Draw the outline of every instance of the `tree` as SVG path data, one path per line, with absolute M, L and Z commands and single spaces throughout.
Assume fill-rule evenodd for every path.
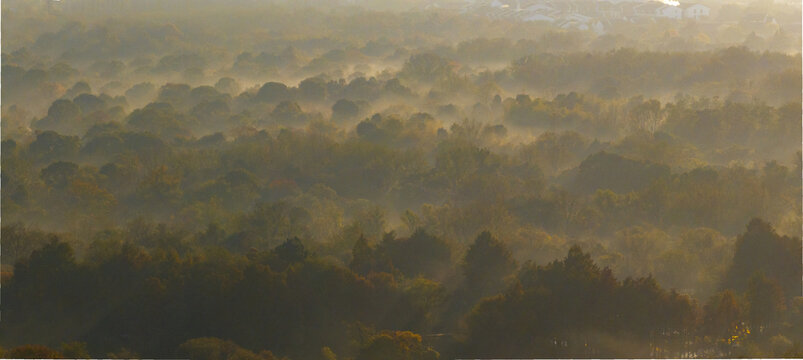
M 664 178 L 668 178 L 670 174 L 669 166 L 653 163 L 629 159 L 616 154 L 607 153 L 603 151 L 589 156 L 579 164 L 579 171 L 575 179 L 575 184 L 578 189 L 587 193 L 592 193 L 599 189 L 609 189 L 617 193 L 624 193 L 643 189 L 655 181 Z
M 125 92 L 126 99 L 133 104 L 140 104 L 149 102 L 154 100 L 154 96 L 156 92 L 156 87 L 152 83 L 148 82 L 142 82 L 134 85 Z
M 35 122 L 34 127 L 45 130 L 55 130 L 63 133 L 72 134 L 78 133 L 77 128 L 80 124 L 82 113 L 81 108 L 72 101 L 64 99 L 60 99 L 53 102 L 49 108 L 47 116 Z
M 68 244 L 59 240 L 57 237 L 53 236 L 47 244 L 41 248 L 33 251 L 28 259 L 18 264 L 19 269 L 14 269 L 23 274 L 17 274 L 25 276 L 30 274 L 34 276 L 38 279 L 43 279 L 52 274 L 60 274 L 60 276 L 66 275 L 76 267 L 73 248 Z
M 146 206 L 150 206 L 157 207 L 164 211 L 169 209 L 169 207 L 176 206 L 182 195 L 182 190 L 180 184 L 181 179 L 165 166 L 161 166 L 150 171 L 140 183 L 137 190 L 140 198 Z
M 635 106 L 630 112 L 631 120 L 635 129 L 648 131 L 650 133 L 655 133 L 657 130 L 663 123 L 666 118 L 666 113 L 662 110 L 660 101 L 654 99 L 650 99 Z
M 294 101 L 281 101 L 274 109 L 271 113 L 271 117 L 278 123 L 284 125 L 295 125 L 303 123 L 304 117 L 303 109 Z
M 309 101 L 317 102 L 322 101 L 326 98 L 327 94 L 326 84 L 325 80 L 319 77 L 311 77 L 313 78 L 308 78 L 301 81 L 298 86 L 302 99 Z
M 367 275 L 373 268 L 373 250 L 367 242 L 367 240 L 361 233 L 359 238 L 356 242 L 352 250 L 352 259 L 349 264 L 349 268 L 356 273 L 363 275 Z
M 339 99 L 332 107 L 332 121 L 344 121 L 353 119 L 357 117 L 360 113 L 360 109 L 357 103 L 350 100 L 344 99 Z
M 376 360 L 380 359 L 391 360 L 437 360 L 440 356 L 438 352 L 429 347 L 424 345 L 420 335 L 407 331 L 386 331 L 373 336 L 362 347 L 355 360 Z
M 704 312 L 703 325 L 704 332 L 709 335 L 714 336 L 720 339 L 727 339 L 738 331 L 738 329 L 742 324 L 742 310 L 734 293 L 730 290 L 726 290 L 716 294 L 708 300 L 703 309 Z
M 87 344 L 84 342 L 70 342 L 66 343 L 62 343 L 60 349 L 65 358 L 82 359 L 90 359 L 91 357 L 86 348 Z
M 2 262 L 8 264 L 13 264 L 20 259 L 28 257 L 35 250 L 48 242 L 48 236 L 44 232 L 28 227 L 22 223 L 18 222 L 16 223 L 3 225 L 0 234 L 2 234 Z
M 224 121 L 230 116 L 230 109 L 228 103 L 222 99 L 218 99 L 214 100 L 205 100 L 198 103 L 189 113 L 199 120 L 200 125 L 209 130 L 225 130 L 225 125 Z
M 308 253 L 298 237 L 294 237 L 286 240 L 285 242 L 273 249 L 273 253 L 281 260 L 289 264 L 291 264 L 303 261 L 308 257 Z
M 440 80 L 454 75 L 456 64 L 453 63 L 432 53 L 422 53 L 420 54 L 412 55 L 404 64 L 399 74 L 400 77 L 428 83 Z
M 578 133 L 573 131 L 567 131 L 562 133 L 546 132 L 540 135 L 535 142 L 526 146 L 522 151 L 522 156 L 529 162 L 536 165 L 549 174 L 559 174 L 566 166 L 579 161 L 585 155 L 590 143 L 589 140 Z
M 235 79 L 228 77 L 223 77 L 218 80 L 214 86 L 216 90 L 222 93 L 226 93 L 232 96 L 236 96 L 240 93 L 241 87 L 239 83 Z
M 757 272 L 750 278 L 746 295 L 748 306 L 747 316 L 753 332 L 761 333 L 777 325 L 786 307 L 785 302 L 784 294 L 777 282 L 773 279 L 768 279 L 762 272 Z
M 268 82 L 263 85 L 259 90 L 255 98 L 257 101 L 271 103 L 277 103 L 282 101 L 291 100 L 290 91 L 285 84 L 280 83 L 276 82 Z
M 129 126 L 140 131 L 149 132 L 168 138 L 177 137 L 187 137 L 190 133 L 188 126 L 192 124 L 192 118 L 183 113 L 177 111 L 172 103 L 160 102 L 162 103 L 152 103 L 141 109 L 136 109 L 129 114 L 126 121 Z
M 474 242 L 467 251 L 463 265 L 463 272 L 466 277 L 468 287 L 483 294 L 492 294 L 501 289 L 504 285 L 504 277 L 510 274 L 516 269 L 517 265 L 510 252 L 504 243 L 493 237 L 488 231 L 484 231 L 476 238 Z
M 445 241 L 429 234 L 424 229 L 418 229 L 409 238 L 397 239 L 386 237 L 378 247 L 379 256 L 386 256 L 394 266 L 407 276 L 412 277 L 422 275 L 431 279 L 437 279 L 443 276 L 451 261 L 452 249 Z
M 168 83 L 161 87 L 158 94 L 156 102 L 169 104 L 176 109 L 187 109 L 190 105 L 190 97 L 191 87 L 186 84 L 178 84 Z
M 801 294 L 801 280 L 803 269 L 803 261 L 801 261 L 801 244 L 799 240 L 777 234 L 772 225 L 758 218 L 753 218 L 747 225 L 746 231 L 738 236 L 735 247 L 733 262 L 726 275 L 723 285 L 727 288 L 743 291 L 747 289 L 750 277 L 757 272 L 762 272 L 767 278 L 774 279 L 780 286 L 784 294 Z
M 41 170 L 40 175 L 41 178 L 48 187 L 61 191 L 65 190 L 66 188 L 78 174 L 78 165 L 71 162 L 58 161 L 51 164 Z
M 192 105 L 196 105 L 205 102 L 213 102 L 218 101 L 227 102 L 231 97 L 227 94 L 221 94 L 215 87 L 209 86 L 200 86 L 191 90 L 189 94 L 189 100 Z
M 519 271 L 515 283 L 502 293 L 482 300 L 466 318 L 468 332 L 463 357 L 530 357 L 609 356 L 622 356 L 626 354 L 650 354 L 649 340 L 652 334 L 670 337 L 688 330 L 694 324 L 695 305 L 688 297 L 664 291 L 652 277 L 627 279 L 620 284 L 609 269 L 600 269 L 580 247 L 573 246 L 564 259 L 552 262 L 545 266 L 537 266 L 530 262 L 524 264 Z M 620 349 L 629 343 L 627 351 Z
M 124 149 L 123 139 L 116 134 L 100 134 L 97 136 L 92 136 L 81 149 L 80 154 L 84 155 L 101 157 L 105 157 L 117 154 Z
M 94 112 L 104 110 L 108 106 L 107 102 L 103 99 L 97 96 L 90 94 L 85 93 L 77 96 L 73 99 L 74 104 L 80 108 L 80 113 L 85 114 L 90 114 Z
M 307 239 L 308 231 L 308 226 L 311 220 L 309 212 L 304 209 L 284 202 L 268 203 L 261 202 L 256 204 L 251 212 L 242 216 L 238 220 L 239 227 L 242 231 L 229 237 L 229 246 L 238 250 L 246 250 L 253 247 L 275 246 L 280 243 L 298 236 Z
M 48 162 L 59 159 L 68 159 L 76 155 L 80 147 L 80 142 L 78 137 L 61 135 L 53 131 L 45 131 L 37 134 L 36 138 L 28 147 L 28 151 L 35 160 L 41 162 Z
M 92 90 L 90 86 L 87 82 L 83 81 L 78 81 L 69 89 L 67 93 L 69 98 L 74 98 L 74 97 L 85 93 L 89 94 L 93 91 Z M 68 95 L 73 95 L 71 96 Z
M 257 354 L 241 347 L 234 342 L 211 337 L 197 338 L 188 340 L 179 346 L 179 352 L 191 359 L 206 360 L 279 360 L 269 351 Z
M 4 357 L 15 359 L 58 359 L 66 357 L 61 353 L 43 345 L 24 345 L 12 349 L 5 353 Z
M 398 78 L 394 78 L 385 82 L 383 89 L 384 92 L 391 95 L 397 96 L 397 97 L 410 99 L 414 97 L 414 94 L 411 89 L 402 85 Z

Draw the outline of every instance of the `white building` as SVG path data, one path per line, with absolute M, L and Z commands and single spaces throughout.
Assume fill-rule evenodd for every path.
M 704 5 L 698 4 L 692 4 L 688 5 L 680 5 L 683 9 L 683 17 L 686 18 L 695 19 L 699 20 L 701 18 L 710 16 L 710 8 Z
M 665 5 L 656 9 L 655 17 L 674 19 L 683 19 L 683 10 L 679 6 Z

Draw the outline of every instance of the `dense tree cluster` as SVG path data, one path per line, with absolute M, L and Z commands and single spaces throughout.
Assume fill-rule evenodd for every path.
M 507 22 L 430 10 L 397 11 L 402 4 L 392 1 L 356 7 L 327 2 L 319 7 L 234 1 L 224 7 L 213 1 L 123 1 L 84 7 L 90 0 L 44 2 L 3 1 L 2 98 L 2 310 L 0 358 L 44 358 L 357 359 L 683 357 L 803 357 L 803 290 L 801 286 L 801 86 L 799 36 L 769 23 L 758 24 L 741 19 L 753 8 L 723 5 L 716 16 L 731 24 L 714 31 L 691 21 L 622 24 L 604 35 L 579 31 L 552 31 L 538 22 Z M 788 5 L 777 4 L 770 12 L 782 21 Z
M 330 358 L 335 355 L 358 358 L 438 359 L 439 355 L 471 357 L 534 357 L 687 356 L 691 353 L 732 356 L 764 353 L 776 356 L 792 350 L 791 339 L 800 338 L 800 297 L 784 295 L 801 292 L 799 281 L 792 289 L 782 289 L 778 275 L 752 270 L 775 265 L 773 258 L 755 258 L 752 264 L 741 264 L 737 254 L 727 279 L 747 283 L 744 289 L 735 288 L 713 294 L 702 307 L 693 297 L 662 288 L 653 276 L 618 279 L 608 267 L 602 268 L 578 246 L 571 247 L 565 257 L 540 266 L 530 260 L 519 267 L 505 244 L 486 231 L 478 235 L 463 256 L 450 260 L 450 246 L 421 229 L 408 239 L 397 239 L 391 232 L 374 248 L 362 236 L 354 245 L 349 268 L 332 261 L 292 238 L 267 251 L 252 250 L 242 255 L 212 245 L 200 245 L 215 229 L 191 235 L 192 242 L 164 226 L 147 235 L 134 226 L 112 238 L 94 240 L 84 261 L 76 258 L 72 247 L 55 236 L 15 264 L 13 277 L 4 281 L 5 318 L 1 329 L 5 343 L 62 344 L 60 350 L 30 345 L 11 348 L 6 355 L 45 357 L 134 354 L 140 356 L 190 356 L 194 358 L 276 358 L 274 354 L 296 358 Z M 771 226 L 755 218 L 740 239 L 777 237 Z M 762 250 L 777 257 L 800 253 L 799 243 L 796 252 L 770 248 Z M 738 241 L 736 254 L 741 253 L 744 240 Z M 438 245 L 447 251 L 439 256 Z

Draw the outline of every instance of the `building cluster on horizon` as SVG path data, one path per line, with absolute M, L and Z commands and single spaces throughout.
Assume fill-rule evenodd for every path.
M 688 19 L 700 20 L 710 16 L 710 7 L 697 3 L 676 3 L 666 0 L 664 2 L 648 0 L 587 0 L 573 1 L 551 0 L 434 0 L 425 7 L 429 9 L 443 9 L 452 10 L 467 14 L 481 15 L 496 19 L 506 19 L 522 21 L 537 21 L 546 22 L 565 29 L 591 30 L 602 34 L 612 22 L 635 22 L 665 19 L 677 20 Z

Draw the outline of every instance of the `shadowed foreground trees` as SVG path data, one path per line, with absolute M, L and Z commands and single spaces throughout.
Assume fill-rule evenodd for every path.
M 90 354 L 216 358 L 275 359 L 274 354 L 296 358 L 357 358 L 437 359 L 440 353 L 447 357 L 679 357 L 694 354 L 712 356 L 744 356 L 794 351 L 792 339 L 803 330 L 800 298 L 786 295 L 776 278 L 757 272 L 749 278 L 745 289 L 724 290 L 705 300 L 702 309 L 692 297 L 663 289 L 652 276 L 618 279 L 610 269 L 601 267 L 577 245 L 570 248 L 566 257 L 541 266 L 529 261 L 518 267 L 505 243 L 488 232 L 481 232 L 458 260 L 452 257 L 453 246 L 421 229 L 399 240 L 390 232 L 379 245 L 372 245 L 362 236 L 356 240 L 348 268 L 307 248 L 308 241 L 293 237 L 269 250 L 252 249 L 239 255 L 200 238 L 223 236 L 214 226 L 198 234 L 199 242 L 193 245 L 179 240 L 178 234 L 161 226 L 151 231 L 145 223 L 132 240 L 96 242 L 91 250 L 96 256 L 79 261 L 72 247 L 56 237 L 18 260 L 12 276 L 3 278 L 4 320 L 0 327 L 4 344 L 42 344 L 51 346 L 12 347 L 5 356 L 36 357 L 84 356 Z M 736 247 L 758 234 L 772 240 L 773 228 L 760 220 L 753 220 Z M 756 251 L 768 251 L 776 245 L 767 241 L 753 245 Z M 52 349 L 63 341 L 70 341 L 58 351 Z M 26 236 L 13 226 L 11 233 Z M 786 274 L 780 269 L 773 276 Z
M 774 280 L 783 292 L 787 294 L 802 295 L 803 291 L 801 280 L 801 240 L 779 235 L 770 224 L 760 219 L 753 219 L 747 226 L 746 231 L 737 238 L 733 262 L 725 278 L 725 287 L 743 291 L 748 288 L 752 277 L 759 272 Z
M 422 344 L 421 336 L 408 331 L 398 331 L 394 332 L 383 332 L 372 337 L 365 346 L 361 348 L 355 360 L 370 360 L 377 359 L 400 360 L 437 360 L 439 357 L 439 353 L 429 347 Z
M 653 278 L 627 279 L 623 282 L 616 280 L 608 269 L 601 269 L 578 247 L 572 247 L 567 257 L 544 266 L 526 263 L 519 272 L 516 283 L 501 294 L 482 301 L 469 315 L 465 355 L 485 357 L 495 356 L 524 358 L 533 357 L 656 356 L 656 349 L 689 331 L 694 323 L 696 305 L 689 297 L 662 290 Z M 668 356 L 680 355 L 682 348 L 669 348 Z
M 269 351 L 264 351 L 257 354 L 247 350 L 230 341 L 227 341 L 216 338 L 197 338 L 186 341 L 179 346 L 179 351 L 181 355 L 186 356 L 191 359 L 206 360 L 279 360 L 281 358 L 276 357 Z

